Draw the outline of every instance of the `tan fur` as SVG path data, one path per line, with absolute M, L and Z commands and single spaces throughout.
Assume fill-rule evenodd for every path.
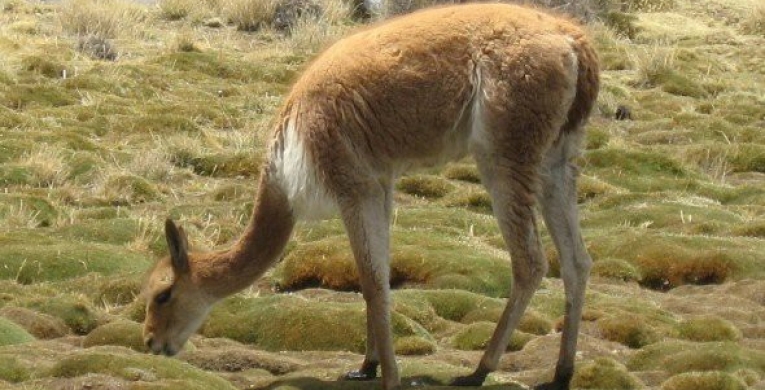
M 522 7 L 494 4 L 473 4 L 433 9 L 398 18 L 343 39 L 317 58 L 300 78 L 285 101 L 275 131 L 270 161 L 262 175 L 252 219 L 243 236 L 231 250 L 208 254 L 188 254 L 182 230 L 168 220 L 168 239 L 172 256 L 159 262 L 150 275 L 145 336 L 153 351 L 175 354 L 216 301 L 248 286 L 275 262 L 288 240 L 295 222 L 328 202 L 340 211 L 361 276 L 362 291 L 367 304 L 367 353 L 361 370 L 349 376 L 369 379 L 381 363 L 385 390 L 400 384 L 390 330 L 389 233 L 393 186 L 396 176 L 412 167 L 438 164 L 470 153 L 475 157 L 485 186 L 493 198 L 494 212 L 512 257 L 514 281 L 508 304 L 476 373 L 456 380 L 455 385 L 479 385 L 494 370 L 510 336 L 548 267 L 538 241 L 533 208 L 537 201 L 559 251 L 567 298 L 562 347 L 554 381 L 540 388 L 567 388 L 572 374 L 581 309 L 591 261 L 582 243 L 576 208 L 575 168 L 570 161 L 577 155 L 584 123 L 593 106 L 599 84 L 597 56 L 581 30 L 570 22 Z M 169 302 L 158 303 L 156 298 L 171 287 Z

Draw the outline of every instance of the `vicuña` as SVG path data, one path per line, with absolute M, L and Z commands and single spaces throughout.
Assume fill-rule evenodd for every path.
M 190 253 L 185 233 L 170 220 L 166 221 L 166 237 L 170 254 L 153 267 L 146 291 L 148 299 L 144 336 L 152 352 L 174 355 L 200 326 L 215 303 L 251 285 L 279 259 L 298 219 L 327 217 L 338 211 L 349 237 L 367 307 L 367 351 L 359 370 L 348 373 L 345 378 L 363 380 L 375 378 L 381 365 L 383 389 L 393 389 L 400 384 L 391 331 L 390 299 L 390 224 L 395 179 L 410 168 L 434 165 L 472 154 L 493 204 L 493 211 L 512 259 L 513 282 L 507 305 L 475 373 L 454 379 L 453 385 L 479 385 L 492 372 L 548 267 L 539 241 L 534 211 L 537 201 L 559 254 L 566 296 L 561 346 L 554 379 L 537 387 L 544 389 L 567 389 L 573 373 L 578 331 L 591 261 L 580 234 L 576 190 L 577 169 L 572 160 L 579 154 L 584 125 L 596 99 L 599 87 L 599 66 L 595 51 L 582 30 L 571 22 L 523 7 L 501 4 L 469 4 L 426 10 L 391 20 L 342 39 L 319 56 L 296 82 L 277 117 L 268 159 L 261 172 L 253 214 L 241 238 L 230 249 L 211 253 Z

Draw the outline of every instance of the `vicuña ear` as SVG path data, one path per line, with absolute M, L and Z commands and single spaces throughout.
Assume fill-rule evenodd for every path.
M 172 263 L 173 269 L 176 275 L 184 274 L 189 270 L 188 249 L 188 244 L 187 237 L 183 229 L 177 226 L 169 217 L 166 221 L 165 226 L 166 239 Z

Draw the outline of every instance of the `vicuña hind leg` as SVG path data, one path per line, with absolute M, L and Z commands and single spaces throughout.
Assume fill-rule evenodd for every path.
M 576 178 L 576 167 L 569 161 L 576 155 L 578 148 L 578 134 L 564 135 L 549 152 L 545 163 L 546 169 L 542 174 L 542 190 L 539 198 L 545 222 L 560 255 L 561 273 L 566 294 L 565 313 L 559 357 L 553 382 L 540 385 L 537 389 L 568 389 L 573 372 L 577 341 L 587 282 L 592 261 L 586 250 L 580 231 L 577 207 Z
M 547 263 L 541 250 L 533 208 L 535 201 L 534 191 L 537 172 L 536 166 L 526 166 L 509 161 L 501 161 L 488 157 L 491 153 L 477 153 L 476 157 L 484 182 L 492 197 L 494 213 L 499 223 L 504 239 L 511 254 L 514 280 L 509 300 L 477 369 L 473 374 L 455 379 L 452 384 L 462 386 L 480 386 L 490 372 L 495 370 L 513 332 L 547 270 Z
M 349 199 L 341 200 L 342 217 L 346 227 L 360 276 L 362 291 L 367 307 L 367 352 L 360 370 L 345 375 L 349 379 L 373 379 L 376 375 L 377 366 L 382 365 L 383 388 L 387 390 L 399 386 L 400 380 L 394 354 L 390 316 L 389 226 L 392 192 L 390 185 L 370 185 L 370 190 L 358 199 Z

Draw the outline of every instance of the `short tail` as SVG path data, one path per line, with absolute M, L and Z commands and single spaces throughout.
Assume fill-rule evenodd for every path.
M 575 98 L 569 110 L 567 119 L 562 128 L 564 134 L 578 131 L 582 126 L 589 116 L 595 104 L 598 95 L 600 79 L 599 78 L 599 63 L 597 54 L 588 40 L 582 35 L 575 38 L 574 44 L 572 45 L 578 60 L 578 72 Z

